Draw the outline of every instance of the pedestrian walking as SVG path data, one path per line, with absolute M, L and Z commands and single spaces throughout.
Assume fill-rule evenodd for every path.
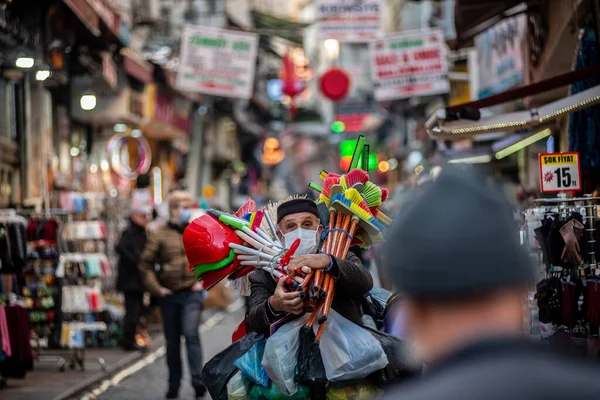
M 160 297 L 160 304 L 164 330 L 167 344 L 167 363 L 169 371 L 167 399 L 177 398 L 182 377 L 181 336 L 185 339 L 187 358 L 191 376 L 191 382 L 197 398 L 203 397 L 206 391 L 200 377 L 202 366 L 202 349 L 200 339 L 199 328 L 203 306 L 203 288 L 201 283 L 196 280 L 194 273 L 188 271 L 188 264 L 183 245 L 182 236 L 191 216 L 190 210 L 196 202 L 189 193 L 176 191 L 171 194 L 169 200 L 169 223 L 150 235 L 141 258 L 141 266 L 144 282 L 151 293 Z M 156 261 L 160 266 L 160 271 L 155 271 Z
M 404 297 L 403 309 L 408 332 L 415 345 L 417 356 L 427 364 L 427 370 L 421 379 L 397 388 L 386 394 L 386 399 L 421 400 L 481 400 L 510 399 L 529 400 L 598 399 L 600 391 L 600 371 L 583 360 L 566 358 L 525 339 L 523 327 L 523 313 L 528 285 L 535 277 L 527 255 L 518 243 L 518 232 L 509 205 L 498 188 L 487 183 L 485 178 L 470 170 L 445 169 L 434 183 L 409 204 L 402 208 L 385 246 L 385 260 L 395 284 Z
M 144 309 L 144 295 L 145 289 L 139 268 L 140 257 L 146 243 L 146 229 L 151 213 L 151 208 L 147 206 L 134 204 L 130 213 L 129 224 L 122 234 L 115 248 L 119 258 L 118 266 L 117 289 L 124 293 L 125 303 L 125 314 L 122 324 L 122 347 L 125 351 L 142 350 L 146 347 L 137 344 L 135 339 L 136 331 Z

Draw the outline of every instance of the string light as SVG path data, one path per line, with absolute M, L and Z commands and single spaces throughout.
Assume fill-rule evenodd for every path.
M 539 122 L 542 123 L 548 120 L 553 119 L 563 114 L 572 112 L 580 108 L 583 108 L 592 105 L 592 104 L 600 101 L 600 96 L 595 96 L 595 97 L 585 100 L 576 104 L 565 107 L 555 112 L 547 114 L 543 116 L 539 117 Z
M 519 127 L 527 125 L 528 121 L 514 121 L 512 122 L 500 123 L 468 127 L 455 129 L 451 130 L 452 135 L 477 132 L 481 132 L 485 131 L 501 129 L 516 127 Z

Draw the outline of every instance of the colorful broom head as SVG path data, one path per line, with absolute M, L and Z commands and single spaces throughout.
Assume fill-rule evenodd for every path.
M 344 175 L 339 179 L 345 181 L 342 185 L 346 187 L 346 189 L 350 188 L 354 188 L 361 192 L 364 186 L 369 180 L 369 175 L 367 171 L 360 169 L 354 169 Z
M 359 227 L 364 230 L 367 234 L 374 235 L 380 234 L 381 225 L 373 216 L 370 212 L 361 208 L 359 204 L 355 204 L 342 193 L 340 193 L 333 196 L 331 205 L 336 211 L 341 212 L 347 215 L 350 214 L 357 217 L 359 220 Z
M 256 204 L 254 200 L 250 198 L 249 198 L 233 215 L 239 218 L 241 218 L 245 215 L 256 211 Z
M 389 197 L 389 190 L 386 188 L 381 188 L 382 194 L 382 203 L 386 201 Z
M 320 196 L 319 197 L 318 201 L 323 202 L 328 206 L 330 201 L 331 195 L 331 190 L 333 186 L 340 183 L 340 177 L 330 174 L 325 178 Z
M 382 192 L 381 188 L 377 185 L 370 181 L 365 184 L 363 189 L 361 193 L 364 197 L 368 206 L 371 207 L 380 206 L 382 203 Z

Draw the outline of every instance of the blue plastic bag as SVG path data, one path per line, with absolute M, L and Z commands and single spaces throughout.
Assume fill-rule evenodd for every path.
M 251 349 L 233 363 L 243 374 L 247 378 L 254 383 L 263 387 L 268 387 L 269 379 L 267 372 L 262 365 L 263 356 L 267 339 L 263 339 L 255 344 Z
M 282 326 L 271 336 L 267 340 L 263 357 L 262 364 L 267 372 L 270 379 L 280 392 L 287 396 L 291 396 L 297 393 L 298 387 L 295 378 L 298 361 L 298 352 L 300 340 L 299 335 L 301 329 L 307 322 L 309 315 L 307 314 L 302 317 L 286 323 Z

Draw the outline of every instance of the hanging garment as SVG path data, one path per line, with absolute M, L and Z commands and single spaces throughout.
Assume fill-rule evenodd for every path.
M 24 308 L 17 306 L 10 306 L 5 308 L 7 323 L 9 328 L 9 332 L 12 356 L 7 358 L 0 363 L 0 374 L 9 378 L 23 378 L 27 372 L 33 369 L 33 353 L 30 342 L 30 334 L 29 317 L 27 312 Z
M 1 344 L 0 351 L 7 357 L 11 357 L 12 355 L 10 337 L 6 315 L 5 308 L 3 305 L 0 309 L 0 338 Z

